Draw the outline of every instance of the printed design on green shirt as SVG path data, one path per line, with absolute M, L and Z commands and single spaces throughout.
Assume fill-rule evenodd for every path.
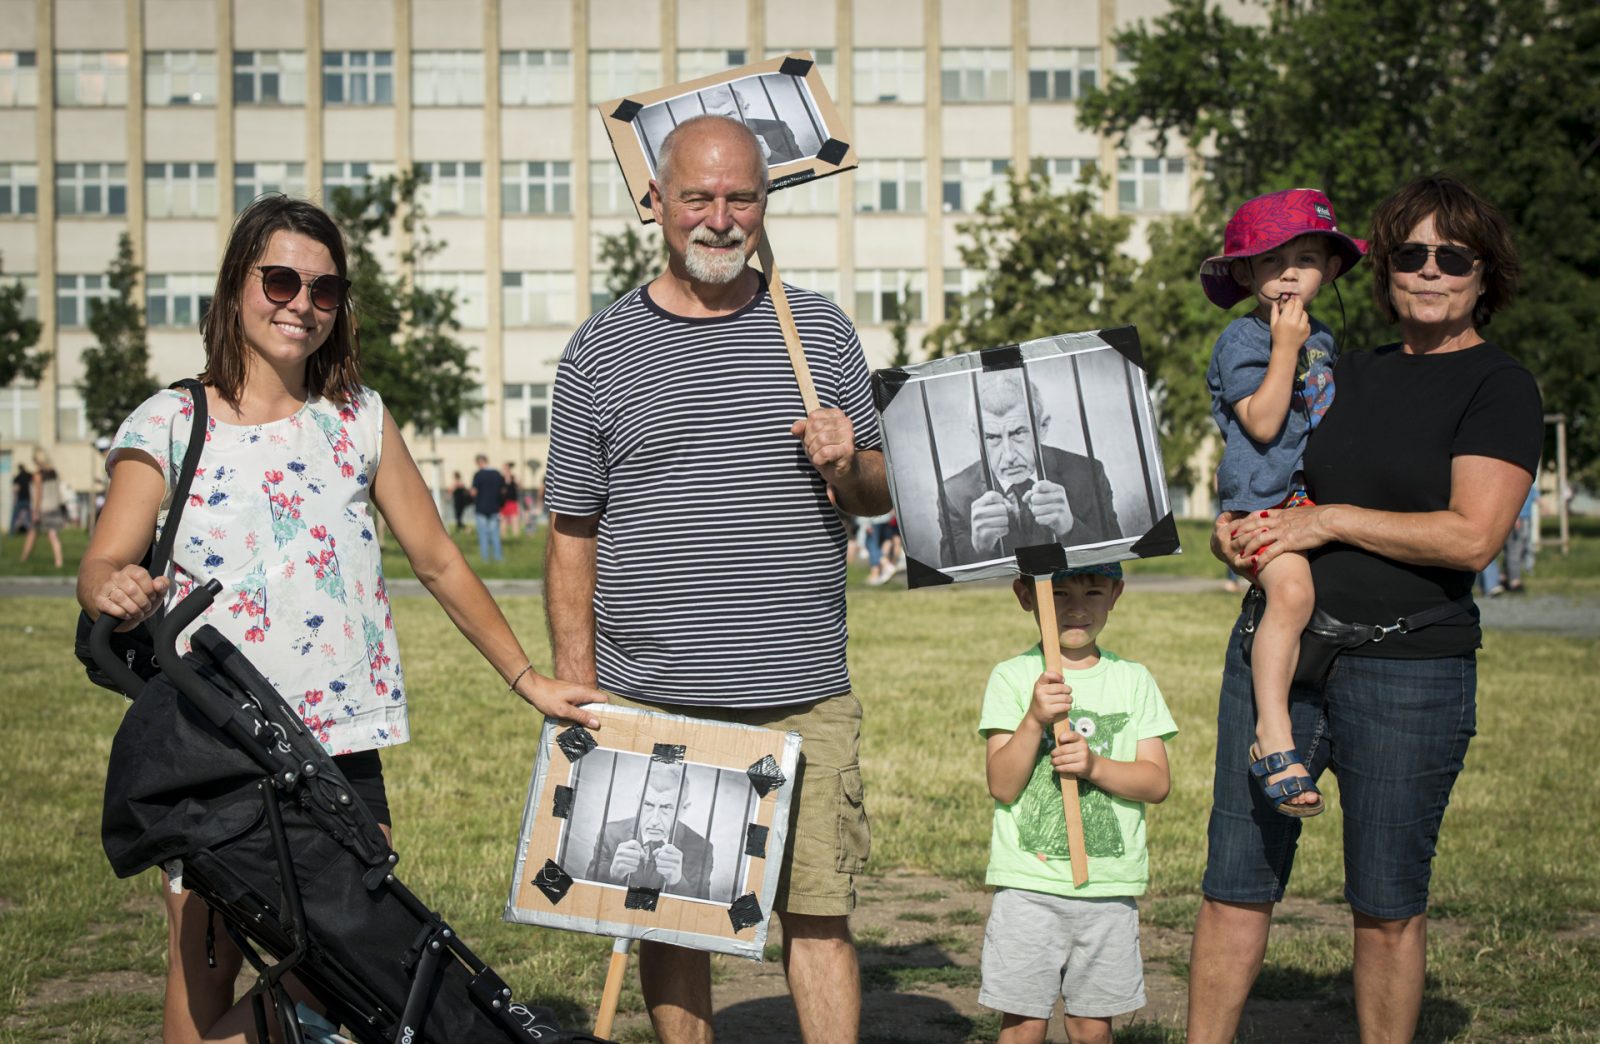
M 1055 774 L 1049 758 L 1050 743 L 1046 739 L 1029 781 L 1012 810 L 1018 833 L 1019 846 L 1026 851 L 1053 858 L 1068 858 L 1070 854 L 1060 793 L 1060 778 Z M 1122 857 L 1125 852 L 1124 838 L 1117 822 L 1111 796 L 1083 779 L 1078 781 L 1085 850 L 1090 857 Z M 1073 728 L 1087 739 L 1090 750 L 1098 756 L 1109 757 L 1113 750 L 1113 741 L 1132 718 L 1128 713 L 1098 714 L 1086 710 L 1076 712 L 1071 719 Z

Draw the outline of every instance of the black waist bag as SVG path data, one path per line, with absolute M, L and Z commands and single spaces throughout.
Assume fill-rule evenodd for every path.
M 1473 615 L 1476 607 L 1469 595 L 1396 620 L 1390 624 L 1345 623 L 1317 606 L 1300 639 L 1300 650 L 1292 683 L 1319 686 L 1325 681 L 1339 653 L 1367 644 L 1381 642 L 1391 633 L 1405 634 L 1464 615 Z M 1267 598 L 1259 586 L 1251 585 L 1244 598 L 1241 608 L 1243 616 L 1240 627 L 1243 636 L 1241 650 L 1246 664 L 1250 663 L 1254 637 Z
M 165 524 L 159 541 L 153 541 L 139 564 L 153 577 L 164 575 L 171 558 L 181 517 L 204 444 L 208 423 L 208 414 L 204 386 L 197 380 L 190 378 L 175 382 L 170 388 L 188 390 L 193 404 L 193 415 L 189 441 L 172 495 Z M 160 609 L 155 616 L 126 631 L 113 632 L 111 639 L 113 653 L 142 681 L 147 682 L 158 673 L 152 632 L 163 614 Z M 90 682 L 132 698 L 138 693 L 127 692 L 95 662 L 90 646 L 90 635 L 95 621 L 81 609 L 74 640 L 74 654 L 84 667 Z

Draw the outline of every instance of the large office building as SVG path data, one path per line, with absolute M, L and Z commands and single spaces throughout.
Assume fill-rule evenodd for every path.
M 853 315 L 874 366 L 887 362 L 896 310 L 909 313 L 912 350 L 980 275 L 962 268 L 957 227 L 1012 165 L 1035 164 L 1064 187 L 1090 169 L 1104 177 L 1103 209 L 1144 220 L 1190 207 L 1198 172 L 1193 155 L 1159 155 L 1135 139 L 1125 148 L 1078 126 L 1076 98 L 1116 70 L 1115 29 L 1161 14 L 1165 0 L 273 0 L 0 0 L 0 279 L 21 281 L 55 360 L 41 382 L 0 389 L 0 470 L 44 447 L 72 487 L 90 489 L 100 467 L 78 391 L 90 300 L 108 292 L 105 273 L 126 230 L 141 268 L 154 374 L 164 382 L 196 372 L 202 359 L 197 326 L 234 213 L 257 194 L 275 190 L 322 200 L 331 188 L 414 165 L 429 175 L 424 197 L 432 233 L 447 244 L 420 278 L 454 291 L 484 402 L 454 430 L 411 439 L 429 482 L 440 485 L 481 451 L 534 477 L 545 454 L 554 365 L 574 326 L 606 299 L 598 241 L 636 221 L 594 104 L 798 49 L 812 52 L 860 159 L 860 169 L 773 194 L 767 228 L 787 280 L 825 292 Z

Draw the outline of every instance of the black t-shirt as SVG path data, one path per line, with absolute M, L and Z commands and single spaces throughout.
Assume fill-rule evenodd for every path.
M 1394 512 L 1428 512 L 1448 509 L 1451 495 L 1451 467 L 1454 456 L 1483 456 L 1508 461 L 1535 474 L 1543 441 L 1543 410 L 1536 383 L 1527 369 L 1490 343 L 1437 355 L 1407 355 L 1396 345 L 1343 355 L 1334 369 L 1336 398 L 1308 443 L 1304 466 L 1311 495 L 1318 503 L 1345 504 Z M 1383 624 L 1470 594 L 1475 574 L 1469 571 L 1406 564 L 1344 544 L 1331 544 L 1310 554 L 1319 607 L 1347 622 Z M 1397 658 L 1427 658 L 1462 654 L 1480 646 L 1481 634 L 1475 613 L 1360 647 L 1357 654 Z
M 473 481 L 475 513 L 483 515 L 498 515 L 503 503 L 504 477 L 500 472 L 492 468 L 484 468 L 476 472 Z

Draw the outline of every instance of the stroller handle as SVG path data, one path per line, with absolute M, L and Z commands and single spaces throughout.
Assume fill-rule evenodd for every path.
M 116 627 L 123 622 L 122 618 L 102 612 L 95 620 L 89 635 L 90 653 L 95 663 L 115 684 L 121 692 L 131 698 L 142 689 L 145 681 L 120 658 L 112 647 L 111 639 Z
M 193 669 L 183 659 L 177 649 L 177 637 L 211 605 L 222 588 L 220 580 L 212 579 L 197 588 L 169 610 L 155 631 L 154 640 L 157 663 L 162 671 L 184 695 L 188 697 L 219 729 L 231 718 L 232 708 L 225 699 L 219 699 Z

